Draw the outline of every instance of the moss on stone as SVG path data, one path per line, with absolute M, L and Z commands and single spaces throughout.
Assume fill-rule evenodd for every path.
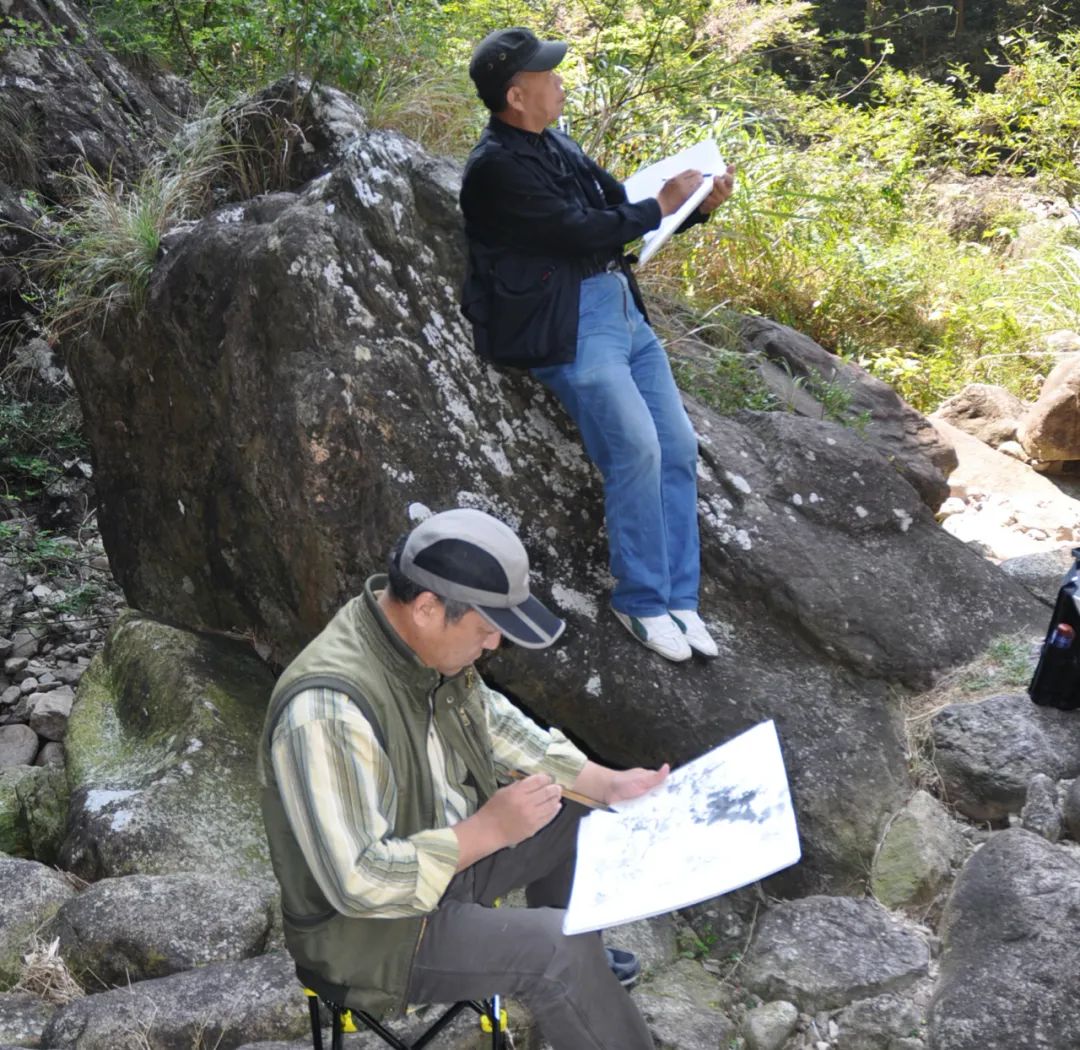
M 67 780 L 63 769 L 55 767 L 38 767 L 16 786 L 16 793 L 23 809 L 33 859 L 48 865 L 56 863 L 66 829 L 70 796 Z
M 68 776 L 79 810 L 64 850 L 84 877 L 180 870 L 224 870 L 246 874 L 265 873 L 269 859 L 259 809 L 255 758 L 266 704 L 274 676 L 248 647 L 234 641 L 186 631 L 132 612 L 118 620 L 100 657 L 94 661 L 82 679 L 68 735 Z
M 33 778 L 37 768 L 28 766 L 16 766 L 0 771 L 0 852 L 16 857 L 32 859 L 33 851 L 29 827 L 27 823 L 24 806 L 19 796 L 20 785 Z

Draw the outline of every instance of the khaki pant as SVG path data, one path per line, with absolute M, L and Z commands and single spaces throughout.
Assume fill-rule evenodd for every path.
M 610 970 L 600 937 L 592 933 L 566 937 L 560 930 L 573 879 L 577 825 L 585 810 L 568 802 L 553 822 L 530 839 L 488 857 L 455 876 L 428 922 L 413 966 L 408 995 L 412 1002 L 449 1002 L 503 995 L 519 999 L 527 1005 L 554 1050 L 653 1050 L 654 1044 L 636 1006 Z M 523 885 L 529 908 L 492 908 L 494 899 Z

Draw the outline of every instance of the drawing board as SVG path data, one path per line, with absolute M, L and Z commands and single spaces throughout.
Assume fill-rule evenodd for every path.
M 615 804 L 613 812 L 595 811 L 583 819 L 579 827 L 576 875 L 563 929 L 567 935 L 606 928 L 674 910 L 726 893 L 792 865 L 800 859 L 798 832 L 777 732 L 772 721 L 760 724 L 675 771 L 658 787 L 641 798 Z
M 645 234 L 643 250 L 639 254 L 638 264 L 644 266 L 708 194 L 712 186 L 712 176 L 725 174 L 726 166 L 714 141 L 706 140 L 640 170 L 625 181 L 624 186 L 630 203 L 657 196 L 665 181 L 687 170 L 697 170 L 709 176 L 676 212 L 664 218 L 658 228 Z

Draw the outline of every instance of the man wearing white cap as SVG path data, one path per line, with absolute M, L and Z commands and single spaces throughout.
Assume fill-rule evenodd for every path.
M 607 803 L 639 796 L 663 781 L 668 769 L 615 771 L 591 762 L 557 730 L 543 730 L 477 676 L 472 661 L 507 637 L 526 648 L 545 648 L 557 639 L 566 625 L 529 592 L 528 555 L 511 528 L 479 510 L 459 509 L 433 515 L 402 539 L 390 556 L 387 576 L 374 576 L 282 674 L 271 698 L 260 753 L 263 812 L 282 901 L 285 937 L 302 982 L 333 1002 L 378 1015 L 399 1012 L 410 1002 L 448 1002 L 506 994 L 525 1000 L 554 1050 L 649 1050 L 653 1045 L 646 1026 L 619 982 L 633 979 L 639 967 L 631 954 L 604 948 L 598 935 L 563 936 L 560 928 L 572 880 L 579 806 L 560 801 L 565 788 Z M 516 886 L 525 886 L 528 909 L 492 909 L 492 901 Z

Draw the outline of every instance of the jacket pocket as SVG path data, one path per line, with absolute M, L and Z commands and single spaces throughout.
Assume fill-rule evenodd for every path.
M 511 257 L 498 261 L 493 274 L 492 293 L 489 305 L 489 332 L 495 356 L 523 360 L 540 360 L 550 352 L 561 275 L 557 263 L 549 259 Z
M 282 906 L 282 916 L 287 923 L 300 930 L 308 930 L 313 929 L 325 923 L 338 914 L 333 908 L 318 914 L 299 915 Z

